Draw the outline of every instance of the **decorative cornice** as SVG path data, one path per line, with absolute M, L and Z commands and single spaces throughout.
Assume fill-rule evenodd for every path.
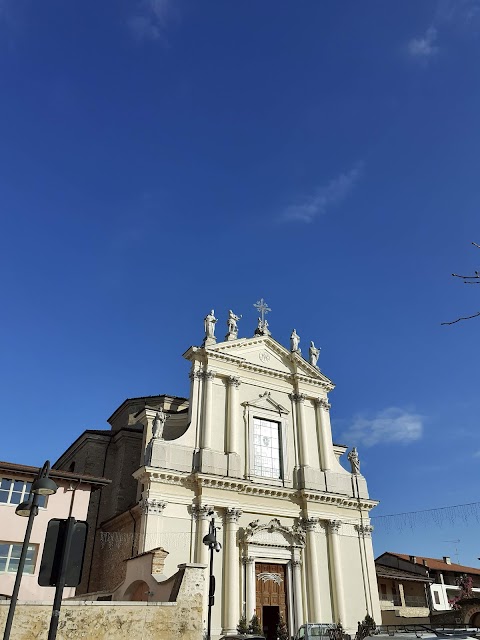
M 258 519 L 251 522 L 248 526 L 244 528 L 240 539 L 245 543 L 253 542 L 257 544 L 254 539 L 256 535 L 262 532 L 272 533 L 279 532 L 289 539 L 292 546 L 301 547 L 305 546 L 305 533 L 299 528 L 294 526 L 292 527 L 287 527 L 281 524 L 277 518 L 273 518 L 268 523 L 260 524 Z M 268 545 L 272 547 L 276 545 Z M 261 544 L 266 544 L 262 542 Z
M 355 524 L 354 527 L 361 537 L 371 537 L 372 531 L 373 533 L 374 527 L 371 525 Z
M 142 513 L 150 515 L 161 515 L 163 511 L 167 505 L 167 502 L 160 500 L 152 498 L 143 498 L 139 503 Z
M 232 387 L 238 389 L 241 383 L 240 378 L 235 376 L 229 376 L 227 379 L 227 383 L 229 387 Z
M 217 476 L 208 476 L 197 472 L 185 474 L 161 470 L 157 467 L 141 467 L 131 475 L 140 482 L 157 481 L 161 483 L 182 486 L 193 490 L 195 486 L 219 489 L 254 496 L 286 499 L 296 503 L 298 500 L 333 505 L 357 511 L 369 511 L 380 503 L 378 501 L 367 499 L 359 499 L 355 497 L 310 490 L 284 487 L 274 487 L 242 480 Z
M 227 508 L 225 512 L 225 519 L 226 523 L 237 523 L 243 512 L 241 509 L 234 507 L 227 507 Z
M 324 409 L 325 411 L 329 411 L 331 406 L 331 405 L 326 398 L 319 397 L 314 399 L 315 406 Z

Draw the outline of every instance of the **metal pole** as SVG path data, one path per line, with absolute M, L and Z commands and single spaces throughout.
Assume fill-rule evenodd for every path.
M 58 628 L 60 611 L 64 586 L 65 588 L 66 572 L 68 566 L 72 537 L 76 521 L 74 517 L 69 517 L 66 521 L 66 529 L 64 537 L 63 546 L 61 557 L 59 573 L 57 581 L 55 594 L 51 618 L 48 636 L 48 640 L 55 640 Z
M 213 562 L 214 550 L 212 545 L 210 548 L 210 565 L 209 588 L 209 599 L 208 606 L 207 629 L 207 640 L 211 640 L 211 621 L 213 602 L 214 595 L 211 593 L 212 589 L 213 566 Z
M 33 494 L 33 498 L 24 539 L 22 549 L 11 599 L 3 637 L 3 640 L 9 640 L 16 606 L 24 568 L 27 552 L 34 520 L 34 519 L 38 512 L 38 502 L 39 498 L 38 494 Z

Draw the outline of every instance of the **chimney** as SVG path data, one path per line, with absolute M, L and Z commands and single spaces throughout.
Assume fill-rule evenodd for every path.
M 428 567 L 428 564 L 426 559 L 423 559 L 422 562 L 425 567 Z
M 417 559 L 416 556 L 410 555 L 410 562 L 415 563 L 416 563 Z
M 443 559 L 444 563 L 449 564 L 450 566 L 451 562 L 451 558 L 447 556 L 444 556 Z

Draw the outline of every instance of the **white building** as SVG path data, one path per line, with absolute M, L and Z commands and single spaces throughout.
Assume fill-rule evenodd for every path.
M 347 447 L 332 444 L 328 395 L 335 385 L 315 366 L 318 354 L 312 344 L 309 361 L 302 357 L 295 332 L 288 350 L 270 335 L 263 316 L 252 338 L 237 338 L 236 321 L 230 316 L 226 340 L 215 342 L 213 312 L 205 319 L 206 336 L 202 346 L 189 348 L 183 356 L 191 363 L 189 399 L 160 396 L 127 400 L 109 420 L 113 430 L 85 432 L 61 457 L 56 467 L 87 459 L 93 440 L 103 452 L 98 461 L 113 484 L 104 491 L 96 513 L 97 542 L 92 565 L 98 576 L 89 580 L 90 590 L 113 589 L 112 572 L 120 579 L 126 574 L 115 573 L 121 559 L 163 546 L 168 553 L 160 580 L 174 574 L 178 565 L 185 562 L 207 564 L 209 552 L 203 541 L 213 511 L 223 549 L 215 555 L 216 595 L 211 634 L 234 632 L 242 613 L 249 618 L 256 612 L 270 637 L 280 614 L 285 618 L 292 634 L 304 622 L 341 622 L 346 629 L 354 631 L 367 612 L 381 622 L 368 511 L 377 504 L 370 499 L 356 456 L 351 457 L 352 474 L 338 462 Z M 137 464 L 128 457 L 128 465 L 135 470 L 132 477 L 107 443 L 119 438 L 125 431 L 138 454 Z M 123 585 L 118 594 L 141 593 L 141 585 Z M 115 508 L 110 507 L 119 491 L 131 495 Z

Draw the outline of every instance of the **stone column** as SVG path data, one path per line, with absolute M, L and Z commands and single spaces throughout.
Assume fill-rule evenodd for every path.
M 209 524 L 208 513 L 213 510 L 213 507 L 209 505 L 192 505 L 192 513 L 196 522 L 195 539 L 195 563 L 208 564 L 209 559 L 207 546 L 203 544 L 203 537 L 208 534 Z
M 211 449 L 212 439 L 212 428 L 213 396 L 213 390 L 212 386 L 215 373 L 209 370 L 203 372 L 204 380 L 204 391 L 203 414 L 203 418 L 202 431 L 200 441 L 200 449 Z
M 346 613 L 344 597 L 344 590 L 342 570 L 340 546 L 339 533 L 342 522 L 339 520 L 333 520 L 328 522 L 330 549 L 330 555 L 333 573 L 335 611 L 336 615 L 335 622 L 341 622 L 344 626 L 346 622 Z
M 240 384 L 239 378 L 234 376 L 230 376 L 227 381 L 228 387 L 228 411 L 227 432 L 226 453 L 232 453 L 239 454 L 240 452 L 238 427 L 237 423 L 238 401 L 238 391 Z
M 255 557 L 244 557 L 242 561 L 244 562 L 246 577 L 245 575 L 246 593 L 246 605 L 245 614 L 248 622 L 254 614 L 256 609 L 256 593 L 255 570 Z
M 242 513 L 240 509 L 228 507 L 225 514 L 224 560 L 223 607 L 223 627 L 222 634 L 229 634 L 236 633 L 237 624 L 240 617 L 240 597 L 239 554 L 237 544 L 238 521 Z
M 306 532 L 305 560 L 306 564 L 307 591 L 308 611 L 307 619 L 311 621 L 322 621 L 320 594 L 320 583 L 319 579 L 320 569 L 318 562 L 317 542 L 316 535 L 318 528 L 319 518 L 314 517 L 302 518 L 302 525 Z
M 296 405 L 297 411 L 297 421 L 299 445 L 299 460 L 300 466 L 309 466 L 309 452 L 308 447 L 306 426 L 305 417 L 304 404 L 306 397 L 304 394 L 293 394 L 293 399 Z
M 405 602 L 404 587 L 402 583 L 398 583 L 398 585 L 400 601 L 401 606 L 404 607 L 406 606 Z
M 322 470 L 326 471 L 332 468 L 333 464 L 333 445 L 329 412 L 330 404 L 326 398 L 317 398 L 315 402 L 316 422 L 320 464 Z
M 142 553 L 156 547 L 161 546 L 159 539 L 159 526 L 158 515 L 160 517 L 168 503 L 158 499 L 148 497 L 141 500 L 140 505 L 142 513 L 139 544 L 138 549 L 138 553 Z
M 195 429 L 197 439 L 194 446 L 198 449 L 200 445 L 198 440 L 199 436 L 198 420 L 200 415 L 199 410 L 201 406 L 201 394 L 202 392 L 201 381 L 203 377 L 203 373 L 199 370 L 192 367 L 189 376 L 191 382 L 190 387 L 190 399 L 188 411 L 189 413 L 189 420 L 193 425 Z
M 294 626 L 296 630 L 304 623 L 303 602 L 302 592 L 301 569 L 302 564 L 300 560 L 292 560 L 293 586 L 294 614 L 294 619 L 295 623 Z

